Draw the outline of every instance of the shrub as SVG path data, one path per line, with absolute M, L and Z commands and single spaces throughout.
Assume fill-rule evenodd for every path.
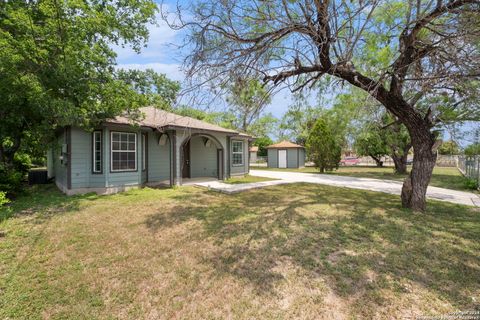
M 29 171 L 32 166 L 32 162 L 31 158 L 28 154 L 24 153 L 16 153 L 13 162 L 14 169 L 17 171 L 22 172 L 25 174 Z
M 2 191 L 0 191 L 0 207 L 1 207 L 6 204 L 10 202 L 10 201 L 7 197 L 7 193 Z
M 466 188 L 474 190 L 477 190 L 479 188 L 479 184 L 478 184 L 477 180 L 469 178 L 466 178 L 465 183 L 464 183 Z
M 23 191 L 24 185 L 25 176 L 26 172 L 19 171 L 12 168 L 8 168 L 4 165 L 0 165 L 0 190 L 6 193 L 8 197 L 14 197 Z

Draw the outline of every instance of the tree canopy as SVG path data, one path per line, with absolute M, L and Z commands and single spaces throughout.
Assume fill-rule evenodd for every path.
M 177 88 L 164 78 L 149 71 L 142 73 L 115 71 L 116 55 L 111 46 L 129 46 L 138 51 L 144 45 L 148 35 L 147 24 L 154 23 L 156 4 L 151 0 L 110 2 L 100 1 L 47 1 L 0 1 L 0 71 L 0 99 L 2 103 L 0 111 L 0 157 L 3 163 L 11 163 L 16 152 L 26 144 L 39 142 L 39 146 L 45 147 L 48 136 L 54 133 L 56 128 L 73 124 L 88 128 L 107 118 L 113 117 L 123 112 L 129 112 L 133 115 L 137 108 L 151 102 L 141 87 L 145 88 L 161 82 L 168 84 L 166 90 L 172 94 Z M 165 100 L 160 105 L 164 106 L 171 102 L 172 95 L 159 92 Z

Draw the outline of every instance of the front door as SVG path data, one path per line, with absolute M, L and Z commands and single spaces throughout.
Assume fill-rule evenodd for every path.
M 287 168 L 287 150 L 280 150 L 278 151 L 278 155 L 279 159 L 278 160 L 279 168 Z
M 182 173 L 182 178 L 190 178 L 190 140 L 186 142 L 183 147 L 183 154 Z

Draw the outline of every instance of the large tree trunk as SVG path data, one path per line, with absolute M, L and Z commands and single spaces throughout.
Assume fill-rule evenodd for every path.
M 407 126 L 412 140 L 412 144 L 414 152 L 413 165 L 412 169 L 409 175 L 405 180 L 402 189 L 401 197 L 402 201 L 402 206 L 417 211 L 425 211 L 426 207 L 426 192 L 436 161 L 436 139 L 433 133 L 431 133 L 428 126 L 414 126 L 411 125 Z
M 408 153 L 407 153 L 400 156 L 395 154 L 391 155 L 392 158 L 394 163 L 395 169 L 395 173 L 400 174 L 407 174 L 407 163 Z

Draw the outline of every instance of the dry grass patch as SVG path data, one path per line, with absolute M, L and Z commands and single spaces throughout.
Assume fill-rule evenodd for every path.
M 28 197 L 19 200 L 8 210 L 14 217 L 0 223 L 0 228 L 5 234 L 0 241 L 0 318 L 39 319 L 154 319 L 187 318 L 346 319 L 357 318 L 374 319 L 397 318 L 419 314 L 440 314 L 455 310 L 472 308 L 480 298 L 480 217 L 473 208 L 431 201 L 428 213 L 419 215 L 400 209 L 397 197 L 379 193 L 306 184 L 278 186 L 231 195 L 226 195 L 192 187 L 172 189 L 144 189 L 103 197 L 91 195 L 67 197 L 50 187 L 38 189 Z

